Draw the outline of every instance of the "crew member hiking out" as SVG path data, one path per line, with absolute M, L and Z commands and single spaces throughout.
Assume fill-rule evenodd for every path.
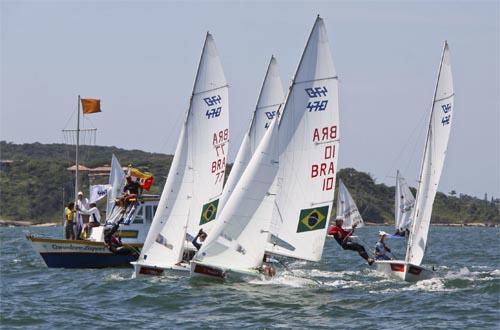
M 110 224 L 105 226 L 104 233 L 104 239 L 105 245 L 113 254 L 120 255 L 129 255 L 138 256 L 138 251 L 133 248 L 129 246 L 127 247 L 122 245 L 121 238 L 114 235 L 118 229 L 122 220 L 121 220 L 114 224 Z
M 342 228 L 343 220 L 342 218 L 337 218 L 335 221 L 335 226 L 332 226 L 328 231 L 328 235 L 331 235 L 344 250 L 348 250 L 357 251 L 360 256 L 367 261 L 369 265 L 372 265 L 374 261 L 373 259 L 369 257 L 364 247 L 361 245 L 352 241 L 350 237 L 353 233 L 357 225 L 355 223 L 352 227 L 352 231 L 348 232 Z

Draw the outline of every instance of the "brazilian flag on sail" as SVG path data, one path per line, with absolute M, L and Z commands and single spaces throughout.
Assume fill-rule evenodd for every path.
M 325 228 L 327 221 L 329 206 L 320 207 L 300 210 L 300 213 L 297 231 L 297 233 L 301 232 L 312 231 L 321 229 Z
M 206 224 L 207 223 L 215 219 L 217 212 L 219 199 L 218 199 L 203 205 L 202 210 L 200 221 L 200 225 Z

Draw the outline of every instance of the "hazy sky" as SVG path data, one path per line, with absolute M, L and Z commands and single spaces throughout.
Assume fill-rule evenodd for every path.
M 414 187 L 419 171 L 425 134 L 443 42 L 449 40 L 455 91 L 454 120 L 447 157 L 439 190 L 446 192 L 453 190 L 482 197 L 486 193 L 500 198 L 500 68 L 499 1 L 268 1 L 264 2 L 220 1 L 3 1 L 1 5 L 1 83 L 0 139 L 18 143 L 32 142 L 63 143 L 61 129 L 74 127 L 77 96 L 101 98 L 103 113 L 92 115 L 89 125 L 98 128 L 97 144 L 165 153 L 173 153 L 184 112 L 187 108 L 206 31 L 213 33 L 230 87 L 231 162 L 251 117 L 270 56 L 276 55 L 285 89 L 289 86 L 317 13 L 325 19 L 335 63 L 340 79 L 341 143 L 339 166 L 370 172 L 378 181 L 393 185 L 396 168 L 400 169 Z

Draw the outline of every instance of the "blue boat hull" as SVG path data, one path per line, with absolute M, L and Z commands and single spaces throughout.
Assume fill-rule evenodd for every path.
M 131 267 L 133 266 L 129 263 L 137 260 L 137 256 L 94 253 L 39 253 L 49 268 L 95 268 L 118 267 Z

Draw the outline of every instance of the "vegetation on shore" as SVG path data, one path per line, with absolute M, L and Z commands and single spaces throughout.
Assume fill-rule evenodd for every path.
M 63 144 L 16 144 L 0 141 L 1 166 L 0 171 L 0 218 L 38 223 L 51 222 L 58 222 L 62 216 L 63 198 L 65 203 L 73 198 L 74 173 L 66 169 L 74 164 L 74 147 Z M 365 221 L 380 223 L 394 223 L 394 188 L 381 183 L 377 183 L 370 174 L 347 168 L 339 171 L 338 176 L 343 180 L 353 197 Z M 437 223 L 459 223 L 463 224 L 480 222 L 488 224 L 500 225 L 499 199 L 487 200 L 453 192 L 449 194 L 438 192 L 434 206 L 432 222 Z M 165 182 L 172 159 L 171 155 L 144 152 L 139 150 L 126 150 L 114 147 L 96 146 L 81 146 L 82 164 L 90 168 L 110 164 L 111 155 L 115 154 L 123 166 L 130 165 L 154 173 L 155 181 L 150 193 L 159 194 Z M 87 192 L 90 184 L 106 183 L 107 177 L 94 177 L 83 174 L 81 191 Z

